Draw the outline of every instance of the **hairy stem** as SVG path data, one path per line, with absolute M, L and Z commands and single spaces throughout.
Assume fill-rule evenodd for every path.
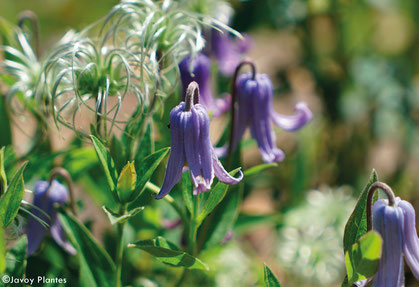
M 121 287 L 122 263 L 123 259 L 124 247 L 124 227 L 126 222 L 125 221 L 117 224 L 118 242 L 118 246 L 116 258 L 115 263 L 116 265 L 115 284 L 116 287 Z M 122 206 L 120 212 L 121 215 L 125 214 L 126 210 L 126 206 Z
M 395 205 L 395 197 L 394 193 L 390 187 L 386 184 L 382 182 L 374 182 L 370 187 L 368 191 L 367 202 L 367 229 L 369 232 L 372 228 L 372 206 L 373 196 L 376 190 L 379 189 L 383 190 L 388 198 L 390 207 Z

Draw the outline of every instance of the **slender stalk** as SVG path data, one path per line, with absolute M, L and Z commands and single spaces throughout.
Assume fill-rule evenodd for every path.
M 390 187 L 386 184 L 382 182 L 374 182 L 370 187 L 368 192 L 367 201 L 367 229 L 369 232 L 372 228 L 372 206 L 373 196 L 376 190 L 379 189 L 383 190 L 388 198 L 390 207 L 395 205 L 395 197 L 394 193 Z
M 198 222 L 199 210 L 199 196 L 197 196 L 199 195 L 193 196 L 193 208 L 191 213 L 191 217 L 189 227 L 189 253 L 194 256 L 198 255 L 197 254 L 197 232 L 200 222 Z
M 122 263 L 123 259 L 124 247 L 124 229 L 126 221 L 117 224 L 118 241 L 117 252 L 115 263 L 116 265 L 115 282 L 115 286 L 117 287 L 121 287 Z M 125 214 L 126 210 L 126 206 L 125 205 L 121 207 L 121 211 L 120 213 L 121 215 Z
M 184 268 L 181 276 L 174 286 L 175 287 L 181 287 L 183 282 L 185 279 L 187 275 L 188 271 L 188 269 L 186 268 Z
M 252 80 L 255 80 L 256 74 L 256 69 L 255 65 L 251 59 L 245 59 L 237 66 L 234 74 L 232 79 L 231 90 L 231 116 L 230 125 L 229 143 L 227 161 L 227 166 L 231 168 L 232 158 L 233 151 L 235 147 L 234 138 L 235 131 L 235 127 L 237 103 L 237 87 L 236 82 L 239 75 L 240 71 L 244 65 L 249 65 L 251 68 Z

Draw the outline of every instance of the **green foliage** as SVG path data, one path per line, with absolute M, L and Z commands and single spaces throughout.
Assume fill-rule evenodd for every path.
M 24 236 L 17 240 L 14 244 L 12 248 L 7 252 L 6 259 L 7 264 L 6 273 L 8 276 L 12 276 L 16 278 L 24 278 L 27 260 L 26 259 L 27 253 L 26 255 L 27 247 L 27 238 Z M 26 286 L 23 282 L 18 286 Z
M 115 266 L 110 257 L 94 238 L 87 228 L 74 217 L 61 208 L 59 211 L 59 218 L 68 238 L 75 248 L 76 248 L 80 264 L 80 286 L 86 286 L 109 287 L 113 286 L 114 278 Z
M 4 229 L 1 223 L 0 225 L 0 274 L 3 274 L 5 270 L 6 266 L 6 253 L 5 240 Z
M 247 178 L 253 175 L 259 174 L 260 173 L 265 170 L 271 168 L 276 167 L 279 165 L 276 163 L 268 163 L 266 164 L 262 164 L 254 166 L 248 169 L 243 172 L 245 178 Z
M 21 165 L 21 166 L 15 174 L 7 188 L 6 192 L 5 192 L 0 199 L 0 219 L 3 226 L 6 227 L 11 223 L 17 214 L 20 207 L 21 201 L 24 195 L 24 189 L 23 172 L 27 164 L 27 162 Z
M 372 277 L 376 272 L 378 268 L 381 255 L 382 243 L 381 237 L 378 233 L 374 231 L 370 231 L 364 235 L 354 244 L 351 247 L 345 254 L 345 260 L 349 286 L 356 282 Z
M 268 266 L 265 263 L 264 268 L 264 276 L 265 286 L 268 287 L 281 287 L 281 285 L 280 283 Z
M 139 241 L 133 244 L 129 244 L 128 248 L 129 247 L 135 247 L 147 252 L 152 255 L 157 259 L 162 262 L 174 267 L 184 267 L 190 269 L 199 269 L 208 270 L 209 268 L 205 263 L 198 259 L 181 250 L 175 245 L 162 237 L 158 237 L 151 240 L 147 240 Z
M 135 169 L 134 162 L 128 162 L 124 167 L 121 172 L 119 176 L 117 185 L 117 189 L 119 200 L 123 203 L 125 203 L 132 200 L 132 193 L 136 185 L 137 175 Z
M 7 179 L 4 166 L 4 162 L 5 160 L 4 155 L 5 147 L 2 147 L 0 150 L 0 197 L 6 192 L 7 186 Z
M 355 208 L 347 222 L 344 233 L 343 244 L 345 254 L 367 231 L 367 222 L 366 213 L 367 207 L 366 205 L 367 201 L 368 191 L 370 187 L 373 183 L 377 181 L 377 175 L 374 169 L 371 174 L 370 178 L 367 184 L 364 188 L 359 198 Z
M 141 207 L 135 208 L 121 215 L 112 211 L 105 206 L 102 206 L 103 209 L 107 215 L 109 220 L 112 225 L 116 224 L 120 224 L 125 222 L 136 215 L 143 210 L 144 210 L 144 207 Z

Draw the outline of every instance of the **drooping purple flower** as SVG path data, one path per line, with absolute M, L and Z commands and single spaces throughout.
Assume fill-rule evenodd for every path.
M 250 49 L 251 43 L 250 37 L 246 35 L 241 39 L 239 38 L 234 38 L 226 32 L 222 32 L 216 29 L 211 29 L 211 51 L 214 55 L 217 60 L 219 70 L 223 75 L 228 76 L 233 74 L 237 66 L 242 59 L 244 54 Z
M 313 118 L 312 113 L 305 102 L 298 102 L 295 107 L 296 113 L 293 115 L 282 115 L 275 112 L 273 108 L 273 89 L 272 84 L 269 78 L 266 74 L 256 74 L 254 78 L 251 73 L 245 73 L 238 77 L 236 83 L 236 93 L 238 106 L 233 134 L 232 149 L 234 150 L 245 132 L 247 126 L 250 126 L 251 135 L 257 142 L 259 150 L 265 163 L 281 161 L 286 157 L 283 151 L 276 146 L 276 137 L 271 125 L 271 121 L 283 129 L 289 131 L 294 131 L 303 127 Z M 223 147 L 216 151 L 222 156 L 227 152 L 227 147 Z
M 241 181 L 243 175 L 240 170 L 240 176 L 237 178 L 232 177 L 224 168 L 218 159 L 210 140 L 209 135 L 209 117 L 204 107 L 199 102 L 199 90 L 197 82 L 191 82 L 187 90 L 185 102 L 182 102 L 171 111 L 170 116 L 171 144 L 171 151 L 163 184 L 159 193 L 155 198 L 160 199 L 170 192 L 174 185 L 180 180 L 184 166 L 188 165 L 192 181 L 194 187 L 193 194 L 195 195 L 210 189 L 212 183 L 215 175 L 222 182 L 229 184 L 236 184 Z
M 211 89 L 211 77 L 210 73 L 211 65 L 210 59 L 206 55 L 199 53 L 195 57 L 187 56 L 180 62 L 179 67 L 182 84 L 183 92 L 183 102 L 185 99 L 186 91 L 190 83 L 193 81 L 197 82 L 200 88 L 200 103 L 210 112 L 215 116 L 219 116 L 227 110 L 228 110 L 231 102 L 230 98 L 226 97 L 222 99 L 214 99 Z
M 35 253 L 38 249 L 47 231 L 47 227 L 43 226 L 39 221 L 40 219 L 49 225 L 51 235 L 60 246 L 69 253 L 75 255 L 76 251 L 72 245 L 68 241 L 57 215 L 55 204 L 63 205 L 68 199 L 68 193 L 67 188 L 56 180 L 53 180 L 49 188 L 49 181 L 38 181 L 35 186 L 34 191 L 34 200 L 33 205 L 37 208 L 33 208 L 32 213 L 37 219 L 32 216 L 29 219 L 27 223 L 26 232 L 28 240 L 28 255 Z
M 404 267 L 402 255 L 404 254 L 406 261 L 410 267 L 416 279 L 419 279 L 419 239 L 417 235 L 415 221 L 415 213 L 414 209 L 410 203 L 397 197 L 394 206 L 388 205 L 388 201 L 383 199 L 378 200 L 374 205 L 372 209 L 373 215 L 373 228 L 380 233 L 383 239 L 382 255 L 380 260 L 379 267 L 372 286 L 381 287 L 399 287 L 404 286 Z

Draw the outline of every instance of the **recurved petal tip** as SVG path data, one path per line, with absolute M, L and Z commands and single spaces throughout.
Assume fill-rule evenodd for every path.
M 272 119 L 275 124 L 285 130 L 289 131 L 293 131 L 297 130 L 301 128 L 311 121 L 313 117 L 312 113 L 305 102 L 300 102 L 295 105 L 295 109 L 296 113 L 293 115 L 284 115 L 277 113 L 272 109 L 271 114 Z

